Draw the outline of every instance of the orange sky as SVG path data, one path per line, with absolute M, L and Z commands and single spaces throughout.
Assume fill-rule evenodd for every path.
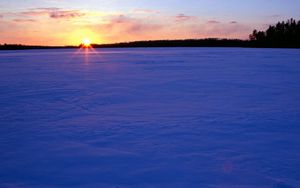
M 55 45 L 78 45 L 84 38 L 88 38 L 94 43 L 111 43 L 125 41 L 164 39 L 202 38 L 209 37 L 244 38 L 250 33 L 252 28 L 233 22 L 224 23 L 208 20 L 202 20 L 197 17 L 189 16 L 183 14 L 173 15 L 162 15 L 162 13 L 156 12 L 137 11 L 126 15 L 115 13 L 87 12 L 89 11 L 40 9 L 26 12 L 15 13 L 14 18 L 6 20 L 2 18 L 1 25 L 5 27 L 0 33 L 2 37 L 0 43 L 15 43 L 30 44 Z
M 169 39 L 179 39 L 202 38 L 212 37 L 213 38 L 235 38 L 246 39 L 254 28 L 263 29 L 281 19 L 289 17 L 286 12 L 292 12 L 286 8 L 279 14 L 273 14 L 277 12 L 270 12 L 264 16 L 264 11 L 258 12 L 253 16 L 253 11 L 258 9 L 254 6 L 251 9 L 250 4 L 244 7 L 245 1 L 244 4 L 235 5 L 241 1 L 232 0 L 232 6 L 227 6 L 220 4 L 224 0 L 218 0 L 220 7 L 207 0 L 193 1 L 193 4 L 187 4 L 177 0 L 172 0 L 173 4 L 157 1 L 150 2 L 142 0 L 140 4 L 132 1 L 104 1 L 89 1 L 89 4 L 76 0 L 70 2 L 62 0 L 48 0 L 38 1 L 34 0 L 22 1 L 11 0 L 6 2 L 0 1 L 0 44 L 6 43 L 36 45 L 79 45 L 84 38 L 89 38 L 92 43 L 111 43 L 127 41 Z M 230 12 L 234 5 L 237 6 L 235 11 Z M 281 7 L 278 5 L 277 13 Z M 103 6 L 100 6 L 99 2 L 102 2 Z M 242 5 L 245 9 L 241 10 Z

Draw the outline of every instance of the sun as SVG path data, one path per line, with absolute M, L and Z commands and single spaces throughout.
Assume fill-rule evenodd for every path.
M 90 47 L 91 46 L 91 42 L 88 38 L 84 38 L 82 41 L 83 46 L 86 47 Z

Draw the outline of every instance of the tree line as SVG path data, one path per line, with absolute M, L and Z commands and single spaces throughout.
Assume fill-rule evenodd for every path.
M 196 39 L 176 40 L 163 40 L 143 41 L 127 42 L 111 44 L 93 44 L 91 45 L 95 48 L 112 48 L 119 47 L 123 48 L 138 47 L 238 47 L 245 46 L 247 42 L 243 40 L 235 39 L 224 39 L 212 38 L 208 38 L 206 39 Z
M 249 37 L 250 41 L 254 46 L 261 47 L 294 47 L 299 48 L 300 46 L 300 19 L 298 22 L 294 19 L 289 19 L 289 20 L 281 22 L 279 22 L 275 25 L 271 25 L 266 31 L 260 31 L 254 30 L 253 32 Z

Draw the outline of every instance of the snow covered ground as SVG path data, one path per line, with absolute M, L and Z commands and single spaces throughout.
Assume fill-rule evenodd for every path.
M 162 48 L 140 49 L 99 49 L 95 52 L 87 53 L 73 49 L 55 50 L 0 51 L 0 187 L 7 188 L 25 187 L 42 188 L 63 187 L 144 188 L 190 188 L 209 187 L 214 188 L 251 187 L 292 188 L 300 187 L 300 50 L 294 49 L 198 48 Z

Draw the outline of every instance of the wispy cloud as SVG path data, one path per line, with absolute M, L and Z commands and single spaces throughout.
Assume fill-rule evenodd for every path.
M 34 22 L 37 20 L 31 19 L 13 19 L 14 22 Z
M 193 16 L 189 16 L 181 13 L 181 14 L 176 15 L 175 17 L 175 21 L 180 22 L 184 21 L 188 21 L 197 18 Z
M 216 20 L 210 20 L 206 22 L 209 24 L 219 24 L 220 22 Z
M 85 13 L 82 13 L 78 11 L 55 11 L 57 12 L 53 12 L 49 13 L 49 15 L 50 17 L 55 19 L 66 18 L 72 18 L 85 16 Z
M 44 15 L 51 17 L 49 18 L 58 19 L 68 19 L 77 17 L 81 17 L 86 15 L 87 14 L 78 10 L 66 10 L 55 7 L 50 7 L 52 8 L 39 8 L 31 9 L 27 11 L 21 12 L 22 15 L 31 16 L 35 17 L 38 16 L 46 16 Z

